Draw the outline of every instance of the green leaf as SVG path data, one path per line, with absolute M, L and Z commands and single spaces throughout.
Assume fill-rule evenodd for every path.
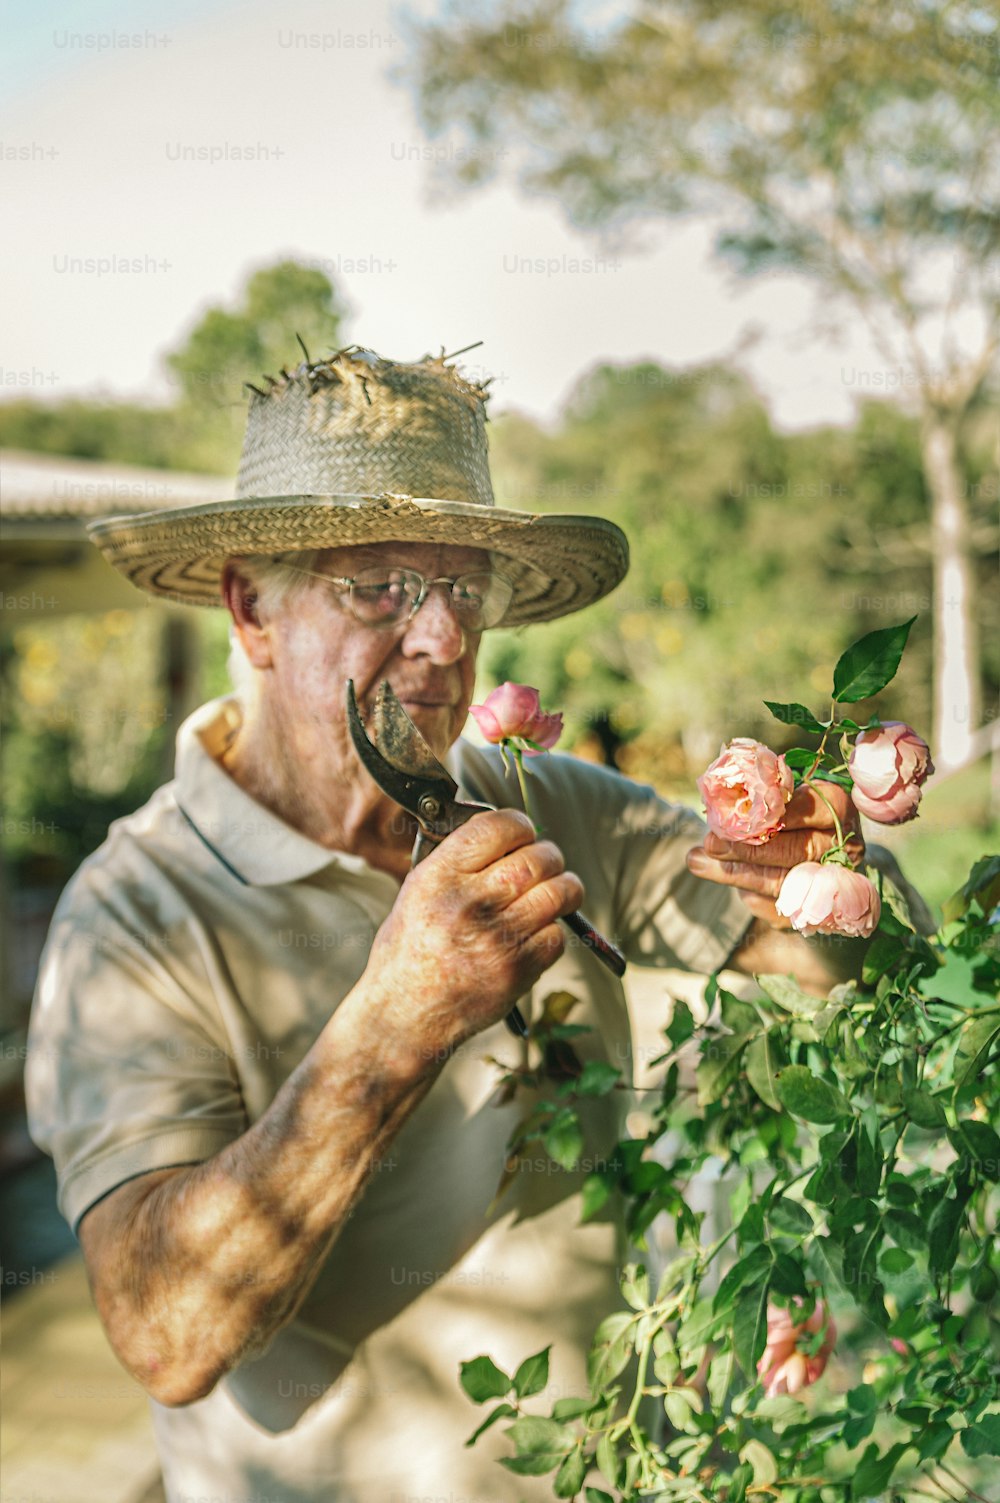
M 581 1207 L 580 1220 L 581 1224 L 590 1220 L 606 1203 L 616 1183 L 616 1175 L 610 1169 L 601 1169 L 586 1175 L 581 1191 Z
M 621 1076 L 621 1071 L 608 1063 L 600 1060 L 590 1060 L 584 1066 L 582 1073 L 574 1084 L 573 1089 L 577 1094 L 585 1096 L 603 1096 L 612 1090 Z
M 967 1155 L 982 1175 L 994 1182 L 1000 1181 L 1000 1137 L 989 1124 L 967 1119 L 959 1122 L 954 1130 L 949 1131 L 948 1136 L 956 1150 Z
M 883 1224 L 887 1232 L 899 1246 L 911 1252 L 923 1252 L 927 1246 L 927 1227 L 920 1217 L 913 1212 L 902 1208 L 891 1208 L 883 1216 Z
M 774 1289 L 779 1293 L 786 1296 L 796 1295 L 804 1298 L 807 1293 L 804 1272 L 799 1262 L 787 1252 L 778 1252 L 775 1257 L 772 1281 Z
M 856 1189 L 861 1196 L 875 1197 L 880 1189 L 883 1164 L 883 1156 L 880 1142 L 877 1117 L 873 1109 L 867 1108 L 858 1127 L 856 1171 Z
M 553 1486 L 554 1495 L 559 1498 L 574 1498 L 582 1486 L 588 1468 L 582 1450 L 578 1448 L 566 1456 L 556 1476 Z
M 856 1414 L 874 1414 L 877 1409 L 877 1397 L 875 1389 L 871 1384 L 863 1383 L 849 1390 L 845 1396 L 849 1409 Z
M 873 986 L 897 961 L 905 952 L 905 946 L 898 937 L 876 931 L 865 953 L 862 968 L 862 979 L 866 985 Z
M 460 1383 L 467 1396 L 476 1403 L 482 1403 L 495 1398 L 501 1398 L 507 1395 L 511 1388 L 511 1379 L 487 1356 L 483 1355 L 461 1364 L 460 1373 Z
M 513 1379 L 513 1388 L 518 1398 L 529 1397 L 541 1391 L 548 1381 L 550 1345 L 544 1349 L 524 1360 L 518 1368 Z
M 633 1310 L 642 1311 L 650 1304 L 650 1287 L 648 1273 L 643 1265 L 628 1265 L 624 1271 L 621 1282 L 622 1296 Z
M 824 999 L 812 995 L 806 992 L 791 976 L 779 974 L 766 973 L 756 976 L 758 984 L 768 997 L 784 1010 L 798 1016 L 811 1017 L 825 1005 Z
M 744 1286 L 758 1282 L 762 1275 L 768 1273 L 772 1265 L 773 1257 L 771 1250 L 764 1244 L 755 1247 L 731 1267 L 721 1281 L 713 1300 L 713 1309 L 719 1311 L 731 1304 Z
M 964 1218 L 965 1202 L 947 1197 L 938 1200 L 931 1213 L 928 1224 L 929 1267 L 932 1274 L 944 1274 L 953 1267 L 958 1253 L 960 1227 Z
M 813 1218 L 805 1207 L 788 1197 L 782 1196 L 773 1201 L 767 1209 L 767 1220 L 778 1230 L 799 1236 L 811 1233 L 814 1229 Z
M 551 1458 L 548 1469 L 556 1465 L 559 1458 L 566 1454 L 576 1443 L 574 1432 L 566 1426 L 552 1419 L 540 1416 L 525 1416 L 515 1421 L 505 1432 L 514 1444 L 519 1456 L 534 1455 L 543 1455 Z
M 473 1433 L 464 1444 L 468 1447 L 472 1446 L 480 1436 L 496 1422 L 505 1417 L 516 1415 L 517 1411 L 510 1403 L 502 1403 L 495 1408 Z
M 695 1406 L 689 1398 L 690 1391 L 686 1389 L 676 1389 L 666 1394 L 664 1398 L 664 1411 L 672 1426 L 676 1429 L 682 1431 L 693 1429 L 692 1422 L 692 1416 Z
M 980 858 L 971 869 L 970 875 L 963 887 L 946 901 L 943 908 L 945 920 L 949 922 L 962 916 L 967 910 L 973 898 L 983 892 L 985 899 L 981 905 L 984 912 L 989 912 L 1000 898 L 1000 853 Z
M 901 624 L 869 633 L 851 645 L 840 658 L 834 669 L 834 701 L 840 703 L 854 703 L 876 694 L 890 682 L 896 673 L 910 631 L 916 616 Z
M 769 1282 L 765 1279 L 758 1284 L 747 1289 L 736 1307 L 733 1323 L 733 1347 L 737 1362 L 752 1385 L 757 1379 L 756 1364 L 763 1353 L 766 1342 L 766 1317 Z
M 597 1443 L 595 1454 L 595 1462 L 604 1479 L 613 1486 L 617 1487 L 621 1469 L 616 1447 L 610 1439 L 606 1430 Z M 588 1489 L 588 1494 L 598 1490 Z
M 776 1083 L 778 1073 L 787 1062 L 782 1051 L 777 1030 L 770 1029 L 751 1041 L 747 1049 L 745 1063 L 747 1077 L 751 1086 L 764 1103 L 776 1111 L 781 1109 Z
M 699 1105 L 705 1107 L 719 1100 L 738 1077 L 740 1069 L 740 1057 L 747 1043 L 746 1036 L 716 1035 L 704 1040 L 696 1073 Z
M 713 1310 L 713 1303 L 711 1299 L 702 1299 L 697 1302 L 682 1322 L 677 1333 L 677 1344 L 682 1352 L 690 1352 L 703 1345 L 723 1322 L 724 1318 L 723 1314 Z
M 851 1486 L 851 1497 L 858 1503 L 876 1498 L 879 1503 L 883 1503 L 885 1488 L 900 1458 L 909 1447 L 909 1442 L 902 1442 L 895 1445 L 883 1455 L 879 1456 L 879 1447 L 874 1443 L 867 1448 L 853 1475 Z
M 788 766 L 796 772 L 804 773 L 813 767 L 816 761 L 816 753 L 804 748 L 792 748 L 783 754 L 784 759 Z
M 598 1327 L 588 1358 L 588 1380 L 595 1396 L 619 1375 L 629 1361 L 633 1348 L 630 1332 L 636 1318 L 631 1312 L 619 1311 L 608 1315 Z
M 585 1490 L 585 1497 L 586 1503 L 615 1503 L 609 1494 L 600 1489 L 588 1486 Z
M 739 1456 L 741 1461 L 750 1464 L 753 1470 L 753 1479 L 756 1486 L 768 1487 L 775 1482 L 778 1476 L 778 1464 L 773 1454 L 760 1440 L 751 1439 L 740 1449 Z
M 959 1035 L 958 1052 L 955 1069 L 955 1081 L 959 1087 L 977 1078 L 991 1051 L 995 1039 L 1000 1032 L 1000 1013 L 993 1011 L 970 1019 L 963 1027 Z
M 781 1071 L 777 1080 L 777 1091 L 782 1104 L 791 1112 L 809 1122 L 820 1124 L 835 1123 L 852 1114 L 852 1107 L 841 1092 L 816 1076 L 805 1066 L 793 1065 Z
M 909 1270 L 913 1265 L 914 1260 L 912 1254 L 899 1247 L 884 1248 L 879 1257 L 880 1265 L 888 1275 L 900 1274 Z
M 821 735 L 826 728 L 813 714 L 808 708 L 796 702 L 785 703 L 763 700 L 765 705 L 774 717 L 783 723 L 800 727 L 805 730 Z
M 945 1111 L 939 1099 L 926 1090 L 920 1089 L 910 1089 L 903 1092 L 903 1104 L 909 1117 L 916 1125 L 930 1130 L 946 1124 Z
M 520 1456 L 500 1458 L 500 1464 L 516 1475 L 540 1476 L 549 1472 L 559 1465 L 564 1453 L 537 1452 L 524 1454 Z
M 664 1031 L 667 1037 L 675 1050 L 691 1037 L 695 1029 L 695 1020 L 689 1008 L 684 1002 L 677 1000 L 674 1004 L 674 1012 L 670 1023 Z
M 593 1406 L 594 1402 L 592 1398 L 574 1397 L 566 1397 L 557 1400 L 553 1406 L 552 1417 L 559 1421 L 570 1420 L 588 1412 Z
M 968 1456 L 975 1457 L 986 1455 L 1000 1455 L 1000 1413 L 985 1413 L 974 1423 L 961 1432 L 961 1446 Z
M 853 1415 L 845 1421 L 843 1429 L 843 1437 L 844 1443 L 849 1449 L 853 1449 L 863 1440 L 870 1436 L 875 1426 L 876 1416 L 875 1411 L 859 1415 Z
M 551 1158 L 565 1170 L 574 1169 L 585 1148 L 585 1140 L 577 1113 L 570 1108 L 562 1108 L 543 1135 L 543 1143 Z

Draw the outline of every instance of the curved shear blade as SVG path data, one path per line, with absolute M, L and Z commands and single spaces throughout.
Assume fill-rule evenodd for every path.
M 347 721 L 353 744 L 363 765 L 382 790 L 414 816 L 420 816 L 420 798 L 430 792 L 442 798 L 453 798 L 458 786 L 446 768 L 436 758 L 420 732 L 405 711 L 386 680 L 381 683 L 378 690 L 372 718 L 375 741 L 368 736 L 359 709 L 353 683 L 349 680 L 347 686 Z

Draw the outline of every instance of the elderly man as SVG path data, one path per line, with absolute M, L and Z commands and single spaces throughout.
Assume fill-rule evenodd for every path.
M 226 603 L 242 661 L 240 694 L 205 706 L 179 730 L 176 779 L 112 831 L 63 894 L 43 960 L 27 1079 L 34 1135 L 56 1157 L 63 1211 L 78 1231 L 99 1311 L 118 1357 L 150 1393 L 170 1503 L 546 1498 L 546 1483 L 513 1477 L 461 1444 L 475 1420 L 457 1385 L 457 1362 L 482 1350 L 509 1364 L 554 1338 L 553 1384 L 582 1392 L 582 1359 L 595 1319 L 615 1301 L 616 1232 L 609 1222 L 576 1227 L 579 1177 L 528 1157 L 507 1197 L 491 1205 L 507 1139 L 525 1105 L 496 1100 L 490 1054 L 516 1063 L 528 1048 L 501 1027 L 515 1002 L 530 1019 L 553 989 L 579 996 L 583 1054 L 625 1066 L 630 1038 L 623 988 L 557 921 L 578 906 L 638 964 L 691 969 L 793 970 L 812 987 L 833 981 L 823 952 L 771 924 L 783 870 L 830 845 L 825 807 L 792 804 L 786 831 L 763 850 L 697 844 L 701 822 L 615 774 L 565 757 L 540 758 L 533 771 L 538 837 L 496 755 L 459 740 L 470 704 L 481 632 L 576 611 L 613 588 L 628 567 L 625 538 L 607 521 L 506 512 L 492 506 L 481 393 L 442 358 L 402 366 L 352 348 L 253 395 L 237 501 L 100 523 L 95 539 L 114 564 L 148 592 L 196 604 Z M 491 804 L 411 871 L 412 823 L 363 770 L 347 733 L 346 680 L 366 711 L 384 679 L 469 798 Z M 616 1141 L 611 1098 L 593 1103 L 589 1125 L 595 1154 Z

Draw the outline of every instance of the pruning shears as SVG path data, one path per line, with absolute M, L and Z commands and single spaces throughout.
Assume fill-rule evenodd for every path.
M 494 806 L 457 800 L 458 785 L 444 766 L 440 763 L 386 681 L 381 683 L 377 692 L 372 719 L 375 741 L 369 738 L 359 710 L 352 680 L 348 680 L 346 697 L 347 721 L 353 744 L 362 763 L 379 787 L 415 819 L 418 827 L 410 864 L 415 866 L 451 833 L 479 813 L 494 811 Z M 562 920 L 616 977 L 624 974 L 626 963 L 623 954 L 578 912 L 572 912 Z M 527 1038 L 528 1029 L 516 1005 L 504 1021 L 516 1037 Z

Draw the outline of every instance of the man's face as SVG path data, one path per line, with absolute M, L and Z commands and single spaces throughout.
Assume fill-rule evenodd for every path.
M 352 678 L 363 715 L 372 706 L 379 683 L 385 678 L 436 754 L 443 755 L 461 733 L 473 694 L 480 634 L 464 632 L 451 606 L 446 587 L 434 586 L 412 619 L 391 628 L 368 626 L 354 617 L 347 591 L 311 579 L 269 621 L 273 664 L 266 689 L 291 736 L 306 730 L 304 741 L 315 743 L 317 730 L 333 756 L 333 766 L 355 757 L 346 728 L 345 685 Z M 370 565 L 402 566 L 419 572 L 427 578 L 453 577 L 489 567 L 488 555 L 483 550 L 401 542 L 327 550 L 315 569 L 326 575 L 349 578 Z

